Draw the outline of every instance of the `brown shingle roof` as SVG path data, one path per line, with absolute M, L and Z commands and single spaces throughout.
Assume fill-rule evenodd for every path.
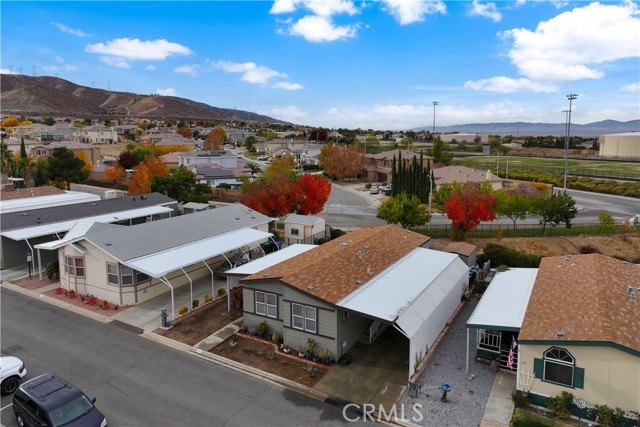
M 444 252 L 453 253 L 469 257 L 476 249 L 476 246 L 468 243 L 462 242 L 451 242 L 444 248 Z
M 23 188 L 13 189 L 9 188 L 7 189 L 3 189 L 0 193 L 0 200 L 12 200 L 33 197 L 53 195 L 64 194 L 66 193 L 64 191 L 52 186 L 42 186 L 40 187 Z
M 382 271 L 412 251 L 428 242 L 430 238 L 394 225 L 387 225 L 356 230 L 283 262 L 243 279 L 242 282 L 278 278 L 282 282 L 320 299 L 335 304 Z M 371 269 L 372 274 L 367 273 L 367 268 Z M 309 284 L 313 286 L 313 290 L 308 289 Z M 361 258 L 357 257 L 360 251 Z
M 599 254 L 588 254 L 569 257 L 551 257 L 543 258 L 537 276 L 519 336 L 521 340 L 613 342 L 636 351 L 640 351 L 640 299 L 633 302 L 627 292 L 628 285 L 632 287 L 640 298 L 640 265 L 625 262 Z M 564 331 L 564 337 L 556 337 L 557 331 Z

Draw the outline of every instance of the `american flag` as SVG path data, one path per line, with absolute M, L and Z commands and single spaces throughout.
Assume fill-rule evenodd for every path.
M 507 367 L 511 370 L 513 370 L 514 360 L 515 356 L 515 352 L 517 348 L 517 343 L 514 337 L 512 335 L 512 341 L 509 353 L 509 355 L 507 363 Z

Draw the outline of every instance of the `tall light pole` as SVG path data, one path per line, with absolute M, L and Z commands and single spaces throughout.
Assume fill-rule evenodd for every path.
M 565 147 L 564 158 L 565 162 L 564 179 L 564 183 L 563 187 L 566 192 L 567 187 L 568 167 L 568 156 L 570 133 L 570 129 L 572 106 L 572 101 L 578 98 L 578 94 L 568 94 L 567 98 L 569 101 L 569 110 L 568 108 L 566 123 L 567 123 L 566 127 L 567 135 L 566 133 Z
M 435 143 L 435 133 L 436 115 L 436 106 L 440 103 L 437 101 L 433 101 L 433 124 L 432 139 L 432 143 Z

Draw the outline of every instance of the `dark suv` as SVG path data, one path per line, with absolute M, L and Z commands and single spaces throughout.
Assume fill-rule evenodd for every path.
M 53 374 L 44 374 L 21 384 L 13 398 L 13 409 L 20 427 L 28 426 L 37 427 L 57 427 L 61 426 L 76 427 L 107 427 L 107 420 L 94 405 L 96 398 L 90 399 L 81 391 L 63 379 Z

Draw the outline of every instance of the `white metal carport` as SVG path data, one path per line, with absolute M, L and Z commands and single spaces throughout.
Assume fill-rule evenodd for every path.
M 73 228 L 77 227 L 77 232 L 86 232 L 94 222 L 105 223 L 110 223 L 144 217 L 151 217 L 154 215 L 168 213 L 174 210 L 170 208 L 161 206 L 151 206 L 147 207 L 117 212 L 78 219 L 21 228 L 10 230 L 0 233 L 0 235 L 15 241 L 25 240 L 32 254 L 34 249 L 38 249 L 38 266 L 39 278 L 42 279 L 42 270 L 40 253 L 40 249 L 53 250 L 60 247 L 57 243 L 62 242 Z M 28 240 L 33 238 L 52 235 L 59 235 L 63 233 L 68 233 L 61 239 L 39 244 L 33 247 Z
M 516 332 L 520 331 L 531 293 L 539 269 L 529 268 L 515 268 L 496 274 L 466 324 L 467 329 L 466 356 L 466 373 L 469 369 L 469 329 L 493 329 Z
M 379 274 L 336 304 L 343 309 L 368 315 L 394 325 L 398 330 L 410 340 L 409 369 L 409 376 L 413 373 L 416 365 L 416 358 L 421 358 L 439 335 L 459 303 L 465 287 L 468 286 L 468 267 L 457 255 L 423 248 L 417 248 Z
M 169 272 L 180 270 L 187 276 L 191 285 L 191 300 L 193 300 L 193 291 L 191 279 L 185 271 L 185 267 L 202 262 L 209 268 L 212 276 L 212 295 L 213 293 L 213 273 L 205 261 L 209 259 L 246 246 L 264 241 L 273 235 L 270 233 L 249 228 L 245 228 L 219 235 L 181 246 L 172 248 L 148 255 L 128 260 L 119 260 L 122 264 L 160 280 L 171 289 L 172 316 L 175 317 L 174 288 L 166 277 Z

